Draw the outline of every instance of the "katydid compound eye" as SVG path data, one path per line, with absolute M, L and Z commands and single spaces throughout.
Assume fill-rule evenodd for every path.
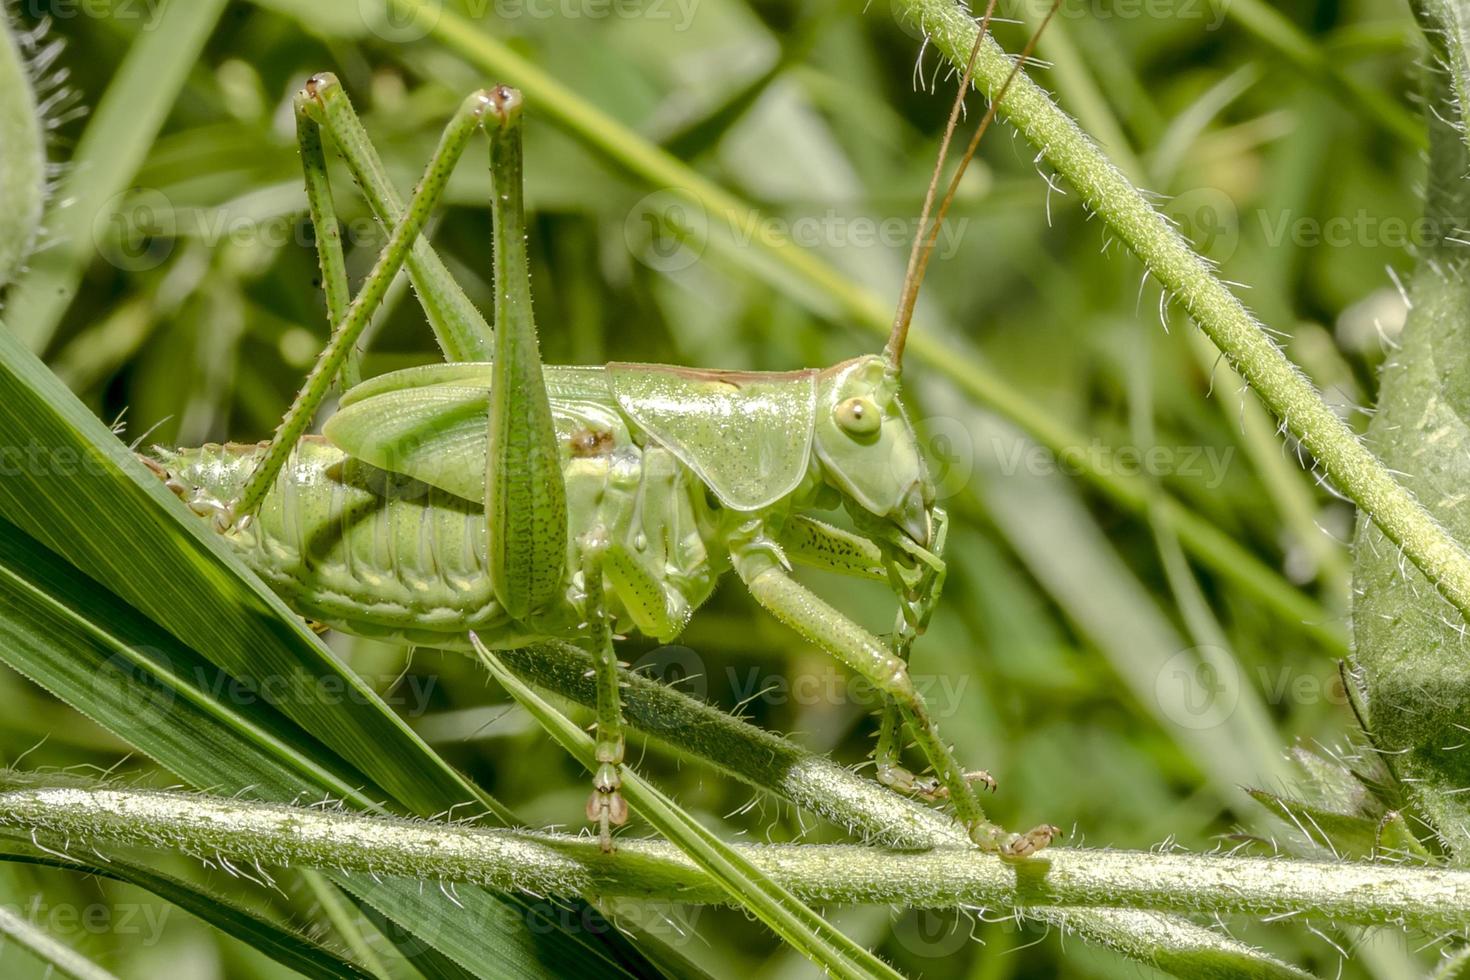
M 879 429 L 882 420 L 880 410 L 872 400 L 864 397 L 852 397 L 838 404 L 835 410 L 836 421 L 843 430 L 852 435 L 866 435 L 874 433 Z

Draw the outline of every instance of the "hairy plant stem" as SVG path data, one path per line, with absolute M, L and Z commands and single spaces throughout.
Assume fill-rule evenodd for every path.
M 33 248 L 39 231 L 46 195 L 46 163 L 44 121 L 38 111 L 33 78 L 27 64 L 27 53 L 9 7 L 0 6 L 0 288 L 11 282 Z
M 475 883 L 544 895 L 664 899 L 696 904 L 723 904 L 730 896 L 671 844 L 623 839 L 615 855 L 604 855 L 595 839 L 367 816 L 332 809 L 292 807 L 178 793 L 50 784 L 44 779 L 9 773 L 0 783 L 0 824 L 39 835 L 52 846 L 135 845 L 175 850 L 230 866 L 311 866 L 374 874 Z M 1062 906 L 1089 905 L 1205 914 L 1306 915 L 1348 923 L 1393 924 L 1425 930 L 1457 930 L 1470 926 L 1470 872 L 1380 864 L 1057 848 L 1025 862 L 1008 863 L 968 846 L 905 852 L 851 845 L 739 845 L 741 855 L 806 902 L 826 904 L 894 904 L 914 908 Z
M 1012 83 L 999 110 L 1078 191 L 1082 199 L 1144 263 L 1149 272 L 1188 313 L 1333 480 L 1425 574 L 1470 623 L 1470 557 L 1335 414 L 1256 320 L 1169 222 L 1038 85 L 1022 74 Z M 950 0 L 899 0 L 899 6 L 917 23 L 950 62 L 962 70 L 974 44 L 977 27 L 967 11 Z M 997 91 L 1011 71 L 1012 61 L 999 45 L 987 37 L 974 64 L 974 80 L 988 95 Z

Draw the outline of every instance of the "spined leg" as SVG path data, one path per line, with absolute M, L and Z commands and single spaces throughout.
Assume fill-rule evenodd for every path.
M 496 599 L 518 621 L 553 602 L 562 589 L 567 547 L 568 520 L 562 462 L 542 371 L 531 301 L 522 190 L 521 94 L 501 85 L 489 91 L 490 115 L 487 119 L 493 187 L 495 339 L 490 398 L 486 510 L 490 533 L 489 571 Z
M 597 824 L 602 851 L 609 852 L 613 849 L 611 830 L 627 821 L 628 807 L 620 792 L 620 770 L 624 759 L 625 743 L 619 686 L 618 665 L 613 644 L 611 625 L 607 615 L 603 579 L 603 560 L 609 545 L 606 530 L 599 526 L 584 536 L 580 542 L 588 634 L 588 650 L 593 655 L 597 687 L 596 756 L 598 767 L 594 775 L 594 788 L 587 804 L 587 818 Z
M 892 644 L 895 654 L 907 665 L 913 642 L 924 632 L 941 595 L 947 568 L 942 556 L 948 526 L 947 515 L 937 506 L 932 512 L 933 530 L 932 551 L 901 537 L 893 538 L 882 547 L 884 575 L 901 602 Z M 948 789 L 932 777 L 920 778 L 901 764 L 903 722 L 899 706 L 889 698 L 885 703 L 874 753 L 877 780 L 891 788 L 932 801 L 947 799 Z M 982 770 L 965 772 L 966 780 L 993 792 L 996 785 L 989 773 Z
M 900 598 L 901 607 L 894 637 L 894 653 L 906 663 L 911 643 L 923 632 L 942 589 L 945 567 L 941 557 L 947 524 L 943 511 L 936 508 L 933 552 L 909 543 L 901 550 L 895 543 L 880 544 L 877 540 L 797 514 L 781 527 L 779 538 L 783 553 L 792 561 L 841 574 L 889 583 Z M 902 765 L 902 718 L 895 701 L 885 698 L 874 755 L 877 781 L 895 790 L 934 802 L 947 798 L 948 790 L 934 777 L 919 777 Z M 993 790 L 995 785 L 988 773 L 973 770 L 965 775 L 969 781 Z
M 301 156 L 310 220 L 313 228 L 327 311 L 329 328 L 344 322 L 350 305 L 350 294 L 341 239 L 341 233 L 335 210 L 320 129 L 307 113 L 306 106 L 314 101 L 306 88 L 296 94 L 294 101 L 298 147 Z M 341 376 L 343 390 L 352 386 L 360 379 L 355 347 L 349 351 Z
M 868 679 L 893 701 L 917 744 L 934 769 L 958 816 L 977 845 L 1006 857 L 1022 858 L 1044 847 L 1059 831 L 1046 824 L 1023 835 L 1013 834 L 987 820 L 967 776 L 946 745 L 910 677 L 905 663 L 877 638 L 848 619 L 788 575 L 772 542 L 756 530 L 731 548 L 735 569 L 758 602 L 776 617 Z
M 253 514 L 311 420 L 343 366 L 352 347 L 374 313 L 438 201 L 452 169 L 491 104 L 491 93 L 478 92 L 465 100 L 445 130 L 438 147 L 416 189 L 402 221 L 393 228 L 388 241 L 342 321 L 334 327 L 332 336 L 266 449 L 259 464 L 231 508 L 225 523 L 232 523 Z
M 298 96 L 297 113 L 327 132 L 350 170 L 374 216 L 387 228 L 401 223 L 405 211 L 403 201 L 395 189 L 348 96 L 333 74 L 323 73 L 313 77 L 308 90 Z M 488 361 L 493 343 L 492 331 L 426 239 L 420 236 L 413 244 L 405 264 L 415 292 L 447 361 Z

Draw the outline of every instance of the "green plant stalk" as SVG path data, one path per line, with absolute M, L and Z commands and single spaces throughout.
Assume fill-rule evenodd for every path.
M 46 163 L 44 134 L 34 95 L 33 83 L 15 32 L 16 25 L 8 8 L 0 5 L 0 288 L 11 281 L 22 266 L 34 245 L 40 226 L 46 194 Z
M 691 904 L 727 904 L 730 894 L 676 848 L 661 841 L 623 839 L 616 854 L 604 855 L 595 840 L 585 837 L 435 823 L 168 792 L 43 784 L 44 780 L 10 774 L 0 795 L 0 824 L 43 835 L 51 846 L 138 845 L 245 864 L 326 867 L 374 874 L 475 883 L 545 895 L 670 899 Z M 778 884 L 813 904 L 891 904 L 913 908 L 1066 906 L 1087 905 L 1200 914 L 1238 914 L 1262 917 L 1298 914 L 1351 923 L 1453 931 L 1470 926 L 1470 871 L 1352 862 L 1056 848 L 1023 862 L 1007 862 L 969 846 L 905 852 L 851 845 L 737 845 L 733 850 Z
M 1255 466 L 1269 496 L 1302 547 L 1310 552 L 1322 579 L 1334 597 L 1347 595 L 1351 569 L 1344 549 L 1317 526 L 1314 490 L 1300 469 L 1282 451 L 1274 421 L 1256 399 L 1243 390 L 1238 375 L 1227 365 L 1217 365 L 1218 353 L 1205 338 L 1190 331 L 1182 339 L 1205 375 L 1214 377 L 1212 386 L 1221 415 L 1231 425 L 1239 424 L 1241 444 Z M 1132 181 L 1140 180 L 1146 170 L 1136 157 L 1106 99 L 1102 97 L 1061 21 L 1053 21 L 1038 48 L 1052 64 L 1058 96 L 1072 106 L 1081 125 L 1096 137 L 1125 176 Z M 1028 11 L 1027 23 L 1034 29 L 1040 19 Z M 1162 529 L 1167 533 L 1174 522 L 1164 519 Z
M 738 198 L 585 101 L 555 79 L 462 16 L 424 0 L 385 0 L 401 16 L 418 17 L 433 37 L 485 73 L 514 83 L 543 112 L 597 151 L 651 185 L 677 190 L 709 215 L 711 227 L 752 227 L 749 208 Z M 1225 533 L 1143 478 L 1085 466 L 1081 475 L 1112 502 L 1147 521 L 1151 516 L 1171 523 L 1189 552 L 1286 620 L 1305 628 L 1334 657 L 1347 653 L 1345 633 L 1335 617 Z M 1010 419 L 1059 455 L 1090 441 L 1028 397 L 970 351 L 920 328 L 908 338 L 908 352 L 950 379 L 978 403 Z M 776 277 L 775 286 L 788 290 L 798 282 L 831 301 L 837 314 L 881 338 L 887 338 L 893 313 L 887 302 L 851 281 L 815 255 L 775 233 L 761 233 L 751 242 L 775 258 L 789 275 Z M 811 294 L 795 289 L 796 300 L 811 304 Z M 764 263 L 753 262 L 753 271 L 763 275 Z M 1015 85 L 1035 88 L 1022 75 Z
M 818 815 L 860 837 L 885 846 L 915 848 L 964 844 L 968 839 L 964 829 L 945 814 L 893 792 L 826 757 L 811 752 L 786 739 L 742 721 L 710 705 L 635 672 L 624 672 L 620 691 L 625 723 L 676 755 L 696 759 L 733 778 Z M 519 650 L 497 651 L 499 660 L 519 677 L 541 689 L 592 709 L 597 705 L 597 686 L 591 656 L 567 644 L 549 643 Z
M 1469 622 L 1470 618 L 1470 557 L 1343 423 L 1253 317 L 1181 235 L 1117 169 L 1071 119 L 1032 80 L 1020 74 L 1010 88 L 999 110 L 1079 192 L 1084 203 L 1142 260 L 1151 274 L 1178 302 L 1253 387 L 1274 415 L 1290 429 L 1343 492 L 1357 503 Z M 963 69 L 974 43 L 977 27 L 966 11 L 947 0 L 900 0 L 900 5 L 922 25 L 938 49 L 955 65 Z M 995 92 L 1010 73 L 1012 61 L 999 45 L 987 38 L 975 61 L 974 78 L 986 93 Z
M 1026 917 L 1107 946 L 1134 959 L 1189 980 L 1313 980 L 1312 975 L 1234 939 L 1170 914 L 1126 909 L 1087 909 L 1085 915 L 1057 907 L 1033 906 L 1022 911 Z

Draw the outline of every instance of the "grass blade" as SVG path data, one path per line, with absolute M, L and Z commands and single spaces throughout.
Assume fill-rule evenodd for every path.
M 8 907 L 0 907 L 0 935 L 19 946 L 60 974 L 73 980 L 119 980 L 116 976 L 69 947 L 50 936 Z
M 367 980 L 372 974 L 302 935 L 240 905 L 222 893 L 129 861 L 117 854 L 108 854 L 106 863 L 58 858 L 22 841 L 15 841 L 6 849 L 0 849 L 0 860 L 41 865 L 131 884 L 158 896 L 261 952 L 303 976 L 325 980 Z
M 358 809 L 377 810 L 383 794 L 310 735 L 258 699 L 228 700 L 235 681 L 9 523 L 0 521 L 0 658 L 128 742 L 196 787 L 221 792 L 244 792 L 273 801 L 336 799 Z M 438 961 L 437 946 L 482 973 L 509 962 L 526 975 L 594 967 L 611 975 L 643 975 L 632 960 L 603 948 L 583 930 L 569 941 L 548 908 L 475 888 L 461 888 L 454 904 L 432 891 L 428 897 L 416 882 L 381 882 L 369 876 L 333 875 L 335 881 L 395 922 L 413 925 L 399 939 L 421 967 Z M 439 968 L 454 968 L 446 959 Z

